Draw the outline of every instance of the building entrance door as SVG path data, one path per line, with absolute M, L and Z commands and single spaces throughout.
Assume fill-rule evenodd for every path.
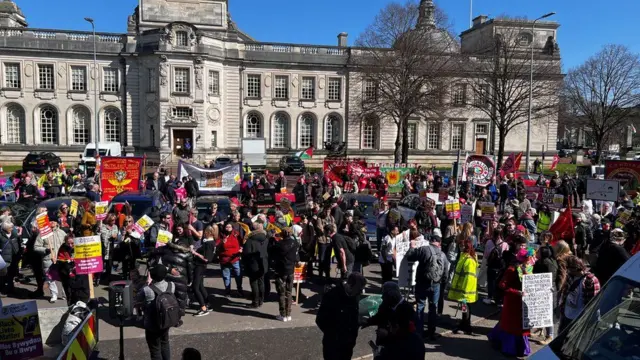
M 485 154 L 486 139 L 482 139 L 478 138 L 476 140 L 476 154 L 479 155 Z
M 185 130 L 175 129 L 171 131 L 173 136 L 172 135 L 173 142 L 172 147 L 172 151 L 174 155 L 184 158 L 191 158 L 193 151 L 193 130 Z

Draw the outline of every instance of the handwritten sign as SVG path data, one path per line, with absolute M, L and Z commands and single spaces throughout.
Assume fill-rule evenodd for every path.
M 449 219 L 460 219 L 461 215 L 460 209 L 460 204 L 458 199 L 453 199 L 455 200 L 450 200 L 446 201 L 445 206 L 448 218 Z
M 525 294 L 522 299 L 523 303 L 523 312 L 522 316 L 523 322 L 523 329 L 543 328 L 553 326 L 553 306 L 552 277 L 552 273 L 542 273 L 536 274 L 523 275 L 522 290 Z
M 36 216 L 36 221 L 40 236 L 43 239 L 45 239 L 52 235 L 52 230 L 47 212 L 45 212 Z
M 71 216 L 75 218 L 77 216 L 78 206 L 79 205 L 77 200 L 73 199 L 72 199 L 70 204 L 69 213 Z
M 173 239 L 173 235 L 171 232 L 164 230 L 159 230 L 158 232 L 156 246 L 157 247 L 165 246 L 168 243 Z
M 44 355 L 40 325 L 36 301 L 30 301 L 17 304 L 7 305 L 3 307 L 0 316 L 0 332 L 2 335 L 0 338 L 0 358 L 3 360 L 20 360 L 36 358 Z
M 468 204 L 464 204 L 461 208 L 461 223 L 467 223 L 472 221 L 473 215 L 473 206 Z
M 401 287 L 409 287 L 415 285 L 416 274 L 418 262 L 409 262 L 405 256 L 410 248 L 410 241 L 398 241 L 396 244 L 396 275 L 398 278 L 398 285 Z M 417 248 L 428 245 L 428 241 L 422 240 L 416 244 Z M 408 232 L 406 236 L 408 239 Z
M 100 221 L 106 219 L 107 215 L 108 205 L 108 201 L 101 201 L 95 203 L 95 210 L 96 220 Z
M 482 219 L 485 220 L 490 220 L 494 219 L 496 211 L 496 208 L 494 203 L 486 202 L 480 202 L 480 207 L 482 215 Z
M 77 274 L 82 275 L 97 273 L 103 272 L 102 247 L 100 236 L 90 236 L 88 237 L 79 237 L 74 239 L 74 247 L 76 270 Z

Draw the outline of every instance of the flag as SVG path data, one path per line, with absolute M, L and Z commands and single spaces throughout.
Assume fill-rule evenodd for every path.
M 555 170 L 557 165 L 559 162 L 559 158 L 558 154 L 555 154 L 551 163 L 550 170 Z
M 500 176 L 503 177 L 511 173 L 517 172 L 520 166 L 522 155 L 522 151 L 516 155 L 515 153 L 511 153 L 507 159 L 504 162 L 500 168 Z
M 632 123 L 630 126 L 630 128 L 632 133 L 635 134 L 637 133 L 635 132 L 637 132 L 635 127 Z
M 555 245 L 556 242 L 560 240 L 568 240 L 572 239 L 575 235 L 574 230 L 573 220 L 572 218 L 573 216 L 571 207 L 569 205 L 565 210 L 551 226 L 549 230 L 553 235 L 553 240 L 552 245 Z
M 313 147 L 310 147 L 306 149 L 306 150 L 295 153 L 294 156 L 296 156 L 303 160 L 311 159 L 313 156 Z

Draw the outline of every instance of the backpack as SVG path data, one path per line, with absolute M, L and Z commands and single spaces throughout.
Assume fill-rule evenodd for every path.
M 505 266 L 502 254 L 502 248 L 494 243 L 494 247 L 488 257 L 487 262 L 487 267 L 488 269 L 499 270 L 503 269 Z
M 175 285 L 170 282 L 166 292 L 162 292 L 154 285 L 150 285 L 149 287 L 156 295 L 154 302 L 155 305 L 151 314 L 153 318 L 157 329 L 161 330 L 165 330 L 178 325 L 181 317 L 181 308 L 175 295 L 169 290 Z
M 427 246 L 431 255 L 430 258 L 429 264 L 426 270 L 425 278 L 433 283 L 438 283 L 441 281 L 445 271 L 445 261 L 443 258 L 443 252 L 439 248 L 432 246 Z
M 80 301 L 74 304 L 68 314 L 68 316 L 64 323 L 61 333 L 62 343 L 63 345 L 67 345 L 71 337 L 80 324 L 84 321 L 91 311 L 84 302 Z

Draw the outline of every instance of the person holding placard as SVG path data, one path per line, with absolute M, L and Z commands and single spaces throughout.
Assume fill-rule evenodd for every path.
M 95 212 L 95 202 L 87 203 L 86 207 L 81 223 L 81 228 L 80 226 L 82 236 L 92 236 L 96 233 L 97 229 L 97 222 Z
M 43 237 L 39 235 L 36 239 L 34 245 L 34 252 L 40 256 L 42 263 L 42 269 L 46 275 L 47 281 L 51 294 L 50 303 L 55 303 L 58 298 L 58 289 L 56 282 L 58 275 L 57 267 L 55 267 L 58 250 L 63 243 L 66 236 L 65 232 L 59 228 L 57 222 L 51 220 L 50 224 L 52 231 L 51 235 Z M 61 299 L 65 300 L 65 294 L 63 294 Z M 66 294 L 67 297 L 70 294 Z

